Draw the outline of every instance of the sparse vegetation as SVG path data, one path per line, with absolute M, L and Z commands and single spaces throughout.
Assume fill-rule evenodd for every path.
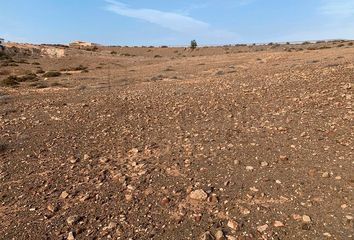
M 192 50 L 196 49 L 198 45 L 197 44 L 196 40 L 192 40 L 190 46 L 190 47 Z
M 2 80 L 1 85 L 4 86 L 14 86 L 19 85 L 19 82 L 17 77 L 16 76 L 12 76 L 12 75 L 6 78 L 7 79 Z
M 17 78 L 19 82 L 23 82 L 32 81 L 32 82 L 37 81 L 39 80 L 36 74 L 34 73 L 29 73 L 20 77 L 17 77 Z
M 0 70 L 0 75 L 9 75 L 10 73 L 10 71 L 5 69 L 4 70 Z
M 47 73 L 43 74 L 43 77 L 51 78 L 52 77 L 57 77 L 61 75 L 61 73 L 57 71 L 48 71 L 50 72 L 45 72 Z

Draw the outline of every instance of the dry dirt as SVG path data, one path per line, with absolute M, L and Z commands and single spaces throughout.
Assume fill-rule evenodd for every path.
M 354 194 L 353 122 L 354 48 L 352 42 L 331 42 L 326 43 L 295 45 L 237 46 L 199 48 L 193 51 L 184 48 L 116 47 L 100 47 L 93 49 L 78 49 L 61 46 L 35 46 L 42 55 L 20 55 L 21 51 L 12 51 L 13 57 L 0 59 L 0 81 L 5 80 L 9 75 L 26 76 L 30 73 L 38 73 L 34 79 L 22 78 L 0 88 L 0 239 L 229 239 L 353 239 Z M 44 78 L 43 72 L 60 70 L 61 76 Z

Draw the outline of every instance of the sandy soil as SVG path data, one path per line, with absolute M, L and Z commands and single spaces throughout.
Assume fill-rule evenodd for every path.
M 353 239 L 353 196 L 354 174 L 353 139 L 354 113 L 353 109 L 354 49 L 350 41 L 299 45 L 233 46 L 201 48 L 193 51 L 182 48 L 157 48 L 99 47 L 95 49 L 78 49 L 59 46 L 35 46 L 43 50 L 41 56 L 10 57 L 0 60 L 0 80 L 4 81 L 11 75 L 17 76 L 14 84 L 0 86 L 0 239 L 257 239 Z M 60 77 L 46 77 L 48 70 L 60 72 Z

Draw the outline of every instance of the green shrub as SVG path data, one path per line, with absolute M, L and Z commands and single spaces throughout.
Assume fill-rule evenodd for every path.
M 192 40 L 190 46 L 191 49 L 196 49 L 197 48 L 197 44 L 196 40 Z

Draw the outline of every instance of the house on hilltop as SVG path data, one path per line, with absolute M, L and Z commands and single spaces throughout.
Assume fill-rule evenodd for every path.
M 90 47 L 97 46 L 99 45 L 94 43 L 88 42 L 77 40 L 75 41 L 74 41 L 70 43 L 69 44 L 70 47 Z

